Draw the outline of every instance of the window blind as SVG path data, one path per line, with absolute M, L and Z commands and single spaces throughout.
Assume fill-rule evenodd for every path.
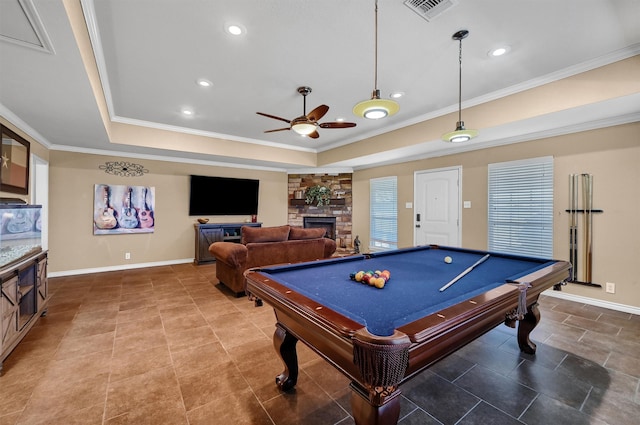
M 393 249 L 397 248 L 397 177 L 391 177 L 378 178 L 370 180 L 370 238 L 369 247 L 371 251 L 377 251 Z
M 542 157 L 528 160 L 489 164 L 488 169 L 488 249 L 493 251 L 548 258 L 553 257 L 553 157 Z

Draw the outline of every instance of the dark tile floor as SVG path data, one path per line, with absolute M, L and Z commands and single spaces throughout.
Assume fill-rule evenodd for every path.
M 313 352 L 299 343 L 301 374 L 295 391 L 281 394 L 275 386 L 274 377 L 283 370 L 271 343 L 275 320 L 269 306 L 257 308 L 245 298 L 235 298 L 217 284 L 213 266 L 180 265 L 50 279 L 52 297 L 47 316 L 42 318 L 4 363 L 4 374 L 0 378 L 0 425 L 29 424 L 164 424 L 354 424 L 350 416 L 348 380 Z M 535 357 L 519 353 L 513 329 L 501 325 L 403 385 L 401 424 L 605 424 L 616 425 L 637 424 L 640 417 L 640 317 L 545 296 L 539 301 L 543 319 L 531 336 L 539 346 Z

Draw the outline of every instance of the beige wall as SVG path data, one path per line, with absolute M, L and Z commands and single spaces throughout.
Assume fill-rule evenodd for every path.
M 171 261 L 194 258 L 195 252 L 194 225 L 197 217 L 188 216 L 189 190 L 189 174 L 203 175 L 260 179 L 258 220 L 265 225 L 279 225 L 287 222 L 287 175 L 283 172 L 257 171 L 242 169 L 178 163 L 55 151 L 50 151 L 50 204 L 49 267 L 50 273 L 121 266 L 129 264 Z M 92 226 L 94 185 L 100 183 L 114 185 L 143 185 L 155 187 L 155 232 L 150 234 L 104 235 L 94 236 Z M 98 167 L 108 161 L 124 161 L 143 165 L 149 172 L 139 177 L 123 177 L 107 174 Z M 210 222 L 243 222 L 250 216 L 209 216 Z M 124 252 L 131 252 L 131 260 L 124 260 Z M 234 200 L 220 199 L 220 203 Z
M 593 243 L 593 281 L 602 285 L 606 282 L 616 282 L 616 294 L 606 294 L 603 289 L 570 284 L 562 289 L 568 293 L 633 306 L 640 307 L 640 287 L 636 265 L 640 259 L 640 229 L 638 225 L 640 206 L 640 123 L 625 125 L 443 157 L 410 162 L 355 172 L 353 178 L 353 222 L 354 234 L 359 234 L 364 247 L 368 246 L 369 178 L 395 175 L 398 179 L 398 238 L 400 247 L 412 246 L 413 242 L 413 210 L 404 208 L 406 202 L 413 202 L 413 178 L 416 171 L 455 166 L 462 166 L 462 199 L 472 201 L 472 209 L 462 209 L 462 247 L 487 249 L 487 164 L 552 155 L 554 159 L 554 258 L 568 260 L 569 254 L 568 227 L 568 175 L 574 173 L 588 173 L 594 176 L 594 209 L 603 209 L 605 213 L 594 216 Z

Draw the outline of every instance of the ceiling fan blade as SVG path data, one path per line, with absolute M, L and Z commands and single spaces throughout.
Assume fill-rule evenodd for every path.
M 286 127 L 288 128 L 283 128 L 271 130 L 264 131 L 264 133 L 278 132 L 279 131 L 290 130 L 290 127 Z
M 326 105 L 321 105 L 312 110 L 308 115 L 307 113 L 307 118 L 312 121 L 316 121 L 316 122 L 322 118 L 327 112 L 330 108 Z
M 326 122 L 328 123 L 323 123 L 319 124 L 319 127 L 324 128 L 346 128 L 355 127 L 357 123 L 345 122 Z
M 316 131 L 315 131 L 305 136 L 310 138 L 317 139 L 319 137 L 319 133 Z
M 290 120 L 276 116 L 264 113 L 259 112 L 255 112 L 259 115 L 261 115 L 270 118 L 283 121 L 287 123 L 290 123 Z

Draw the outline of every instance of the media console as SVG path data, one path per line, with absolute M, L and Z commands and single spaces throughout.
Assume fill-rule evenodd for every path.
M 199 264 L 215 262 L 215 258 L 208 250 L 209 246 L 215 242 L 224 241 L 241 243 L 241 230 L 242 226 L 260 227 L 262 223 L 248 222 L 250 223 L 207 223 L 205 224 L 195 223 L 195 264 Z

